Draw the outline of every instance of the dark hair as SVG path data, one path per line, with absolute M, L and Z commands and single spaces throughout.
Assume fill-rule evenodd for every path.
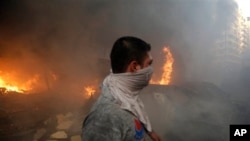
M 137 61 L 141 66 L 147 54 L 147 52 L 151 50 L 151 48 L 150 44 L 147 43 L 141 39 L 137 38 L 138 37 L 124 36 L 126 37 L 122 37 L 116 40 L 111 51 L 110 57 L 111 61 L 111 66 L 113 73 L 122 73 L 126 71 L 127 67 L 131 61 Z

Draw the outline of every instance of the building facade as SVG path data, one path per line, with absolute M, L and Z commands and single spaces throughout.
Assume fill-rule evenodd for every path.
M 225 27 L 220 34 L 218 39 L 216 40 L 214 52 L 215 58 L 213 64 L 214 62 L 215 71 L 218 76 L 214 80 L 217 85 L 220 85 L 228 81 L 233 80 L 240 78 L 240 73 L 245 65 L 249 65 L 250 59 L 249 54 L 250 56 L 250 51 L 249 47 L 250 41 L 249 36 L 250 30 L 249 25 L 249 21 L 247 21 L 247 18 L 243 17 L 242 13 L 241 12 L 237 7 L 232 16 L 231 22 L 230 26 L 225 26 Z

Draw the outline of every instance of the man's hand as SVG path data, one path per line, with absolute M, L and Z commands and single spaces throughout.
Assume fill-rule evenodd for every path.
M 161 141 L 160 137 L 153 131 L 152 132 L 148 132 L 148 134 L 153 141 Z

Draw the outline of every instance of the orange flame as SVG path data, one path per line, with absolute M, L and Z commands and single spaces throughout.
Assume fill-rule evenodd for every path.
M 163 50 L 163 51 L 166 55 L 165 56 L 165 60 L 166 60 L 164 64 L 162 69 L 163 71 L 161 78 L 159 81 L 153 81 L 153 80 L 149 83 L 153 84 L 168 85 L 169 85 L 169 84 L 171 80 L 171 75 L 173 71 L 173 67 L 174 59 L 172 54 L 169 48 L 168 47 L 164 47 Z
M 15 74 L 5 73 L 1 72 L 0 81 L 0 94 L 6 94 L 10 92 L 16 92 L 24 94 L 28 94 L 26 93 L 29 92 L 34 91 L 34 89 L 44 89 L 43 86 L 44 88 L 42 81 L 41 75 L 37 74 L 34 75 L 28 79 L 23 80 L 23 79 L 18 78 Z
M 93 86 L 88 86 L 84 87 L 84 89 L 88 98 L 93 96 L 95 94 L 96 90 Z
M 23 90 L 17 87 L 18 86 L 13 86 L 13 85 L 6 83 L 0 76 L 0 87 L 2 90 L 1 91 L 2 93 L 6 93 L 11 91 L 20 92 L 18 93 L 23 93 Z
M 0 85 L 1 93 L 5 93 L 5 94 L 9 92 L 13 92 L 24 93 L 28 91 L 32 90 L 32 84 L 33 86 L 36 82 L 37 84 L 38 78 L 39 76 L 37 75 L 35 76 L 29 80 L 25 82 L 22 82 L 22 84 L 18 83 L 18 81 L 6 79 L 7 78 L 0 77 Z

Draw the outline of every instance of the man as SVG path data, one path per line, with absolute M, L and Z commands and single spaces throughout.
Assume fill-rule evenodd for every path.
M 104 80 L 102 86 L 102 91 L 100 96 L 92 108 L 89 114 L 85 119 L 83 124 L 82 135 L 82 141 L 141 141 L 145 140 L 146 134 L 154 141 L 160 141 L 159 137 L 152 129 L 151 124 L 147 115 L 144 109 L 144 105 L 138 96 L 140 91 L 146 86 L 147 86 L 151 78 L 153 71 L 151 65 L 153 61 L 152 57 L 150 53 L 151 48 L 149 44 L 139 38 L 127 36 L 119 38 L 114 44 L 110 56 L 112 72 Z

